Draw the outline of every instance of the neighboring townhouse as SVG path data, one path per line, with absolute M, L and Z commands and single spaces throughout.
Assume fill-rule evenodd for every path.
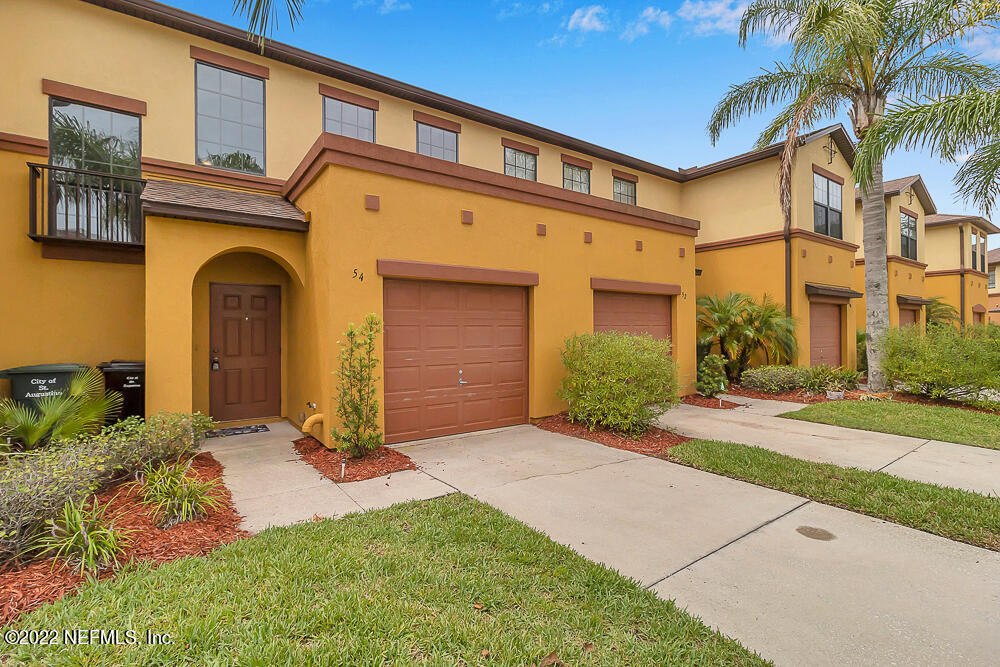
M 691 391 L 695 375 L 695 239 L 700 225 L 690 212 L 737 200 L 723 189 L 682 198 L 682 184 L 690 179 L 695 188 L 712 180 L 667 169 L 568 136 L 282 44 L 268 43 L 262 52 L 239 30 L 148 0 L 39 0 L 5 3 L 4 93 L 0 98 L 0 218 L 7 297 L 0 303 L 0 368 L 39 363 L 141 359 L 146 363 L 146 410 L 201 410 L 222 421 L 284 417 L 298 424 L 313 416 L 314 434 L 327 440 L 335 408 L 338 344 L 347 325 L 375 312 L 384 320 L 379 388 L 388 442 L 522 423 L 564 409 L 555 392 L 563 373 L 558 350 L 570 334 L 604 330 L 644 331 L 672 341 L 684 390 Z M 848 239 L 812 233 L 812 168 L 840 188 L 849 177 L 850 142 L 838 138 L 836 159 L 828 164 L 819 139 L 803 146 L 791 260 L 793 311 L 810 330 L 809 300 L 836 308 L 823 327 L 853 331 L 846 266 L 854 254 L 853 223 L 831 221 Z M 780 239 L 776 254 L 743 259 L 742 269 L 753 276 L 783 262 Z M 823 359 L 852 366 L 851 345 Z M 732 226 L 734 210 L 723 208 L 713 227 Z M 749 189 L 773 186 L 773 171 Z M 780 231 L 780 216 L 768 211 L 768 223 Z M 783 298 L 781 279 L 766 289 Z M 708 262 L 705 279 L 718 278 Z M 811 359 L 807 336 L 802 359 Z
M 704 166 L 680 170 L 686 179 L 681 195 L 681 212 L 702 222 L 696 249 L 697 295 L 724 294 L 735 290 L 758 298 L 766 294 L 786 307 L 797 322 L 799 353 L 795 363 L 806 365 L 828 364 L 853 368 L 856 364 L 855 329 L 860 293 L 854 289 L 855 256 L 859 246 L 853 208 L 845 198 L 855 191 L 852 175 L 854 148 L 843 127 L 838 125 L 804 135 L 793 163 L 790 224 L 786 227 L 779 200 L 778 173 L 782 144 L 769 147 Z
M 988 321 L 995 324 L 1000 324 L 1000 286 L 997 285 L 997 274 L 1000 267 L 1000 249 L 994 249 L 987 252 L 988 282 Z
M 891 327 L 914 325 L 924 326 L 927 300 L 925 271 L 927 267 L 925 258 L 927 242 L 925 227 L 926 216 L 936 214 L 936 207 L 920 175 L 884 181 L 889 309 L 889 323 Z M 860 292 L 865 292 L 865 266 L 864 227 L 860 191 L 855 190 L 855 216 L 859 248 L 856 255 L 855 288 Z M 867 327 L 867 300 L 863 296 L 859 301 L 857 327 L 863 330 Z
M 988 307 L 987 236 L 1000 230 L 988 220 L 979 216 L 944 214 L 926 216 L 927 269 L 926 274 L 926 293 L 928 297 L 939 296 L 958 310 L 962 324 L 985 324 Z

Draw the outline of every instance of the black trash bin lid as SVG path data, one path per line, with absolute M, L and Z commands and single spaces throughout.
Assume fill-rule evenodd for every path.
M 122 371 L 143 372 L 145 367 L 144 361 L 111 360 L 97 365 L 97 368 L 103 371 Z
M 72 373 L 83 368 L 87 368 L 87 364 L 73 363 L 55 363 L 53 364 L 44 364 L 30 365 L 10 368 L 0 371 L 0 377 L 8 377 L 12 375 L 45 374 L 52 373 Z

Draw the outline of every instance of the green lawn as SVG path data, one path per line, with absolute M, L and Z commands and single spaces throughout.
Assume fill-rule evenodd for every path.
M 712 441 L 694 440 L 669 449 L 669 459 L 686 465 L 805 497 L 823 503 L 880 518 L 948 538 L 995 550 L 1000 550 L 1000 503 L 998 499 L 970 492 L 903 479 L 883 473 L 801 460 L 758 447 Z
M 1000 449 L 1000 415 L 943 406 L 924 405 L 897 401 L 836 401 L 814 404 L 797 411 L 783 414 L 782 417 L 860 429 L 970 445 L 993 449 Z
M 19 648 L 13 659 L 50 664 L 384 664 L 537 664 L 554 651 L 560 660 L 573 665 L 764 664 L 760 658 L 622 576 L 593 563 L 500 512 L 457 493 L 444 498 L 401 505 L 379 511 L 264 531 L 259 536 L 222 547 L 205 557 L 182 559 L 153 570 L 137 570 L 114 580 L 86 586 L 79 595 L 41 608 L 23 618 L 17 628 L 84 628 L 168 632 L 173 642 L 170 646 Z

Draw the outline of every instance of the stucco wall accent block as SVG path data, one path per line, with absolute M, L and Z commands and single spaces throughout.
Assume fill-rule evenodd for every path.
M 592 243 L 593 238 L 592 236 L 592 232 L 586 231 L 585 230 L 583 240 L 584 238 L 584 243 Z
M 807 251 L 806 249 L 802 249 L 801 253 L 801 257 L 804 258 L 808 257 L 807 256 Z
M 539 222 L 536 226 L 536 234 L 539 236 L 546 236 L 547 230 L 546 225 Z
M 464 224 L 469 225 L 473 224 L 474 216 L 473 211 L 469 210 L 461 210 L 461 223 Z
M 640 240 L 636 240 L 636 251 L 642 251 L 643 249 L 643 242 Z
M 683 258 L 686 254 L 686 250 L 684 247 L 680 247 L 679 250 L 679 257 Z
M 365 195 L 365 209 L 373 211 L 380 211 L 380 196 L 376 195 Z

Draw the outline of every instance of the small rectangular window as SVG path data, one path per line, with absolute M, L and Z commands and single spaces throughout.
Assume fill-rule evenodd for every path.
M 264 80 L 196 61 L 196 147 L 197 161 L 201 164 L 258 174 L 265 174 L 265 131 Z
M 510 147 L 504 147 L 504 174 L 532 181 L 537 181 L 537 156 L 531 153 Z
M 375 110 L 324 96 L 324 131 L 335 134 L 370 142 L 374 142 L 375 132 Z
M 578 192 L 590 194 L 590 170 L 585 168 L 567 163 L 563 163 L 563 174 L 564 188 Z
M 417 122 L 417 153 L 457 163 L 458 139 L 458 134 L 452 131 Z
M 819 174 L 814 173 L 814 230 L 818 233 L 839 239 L 843 239 L 842 208 L 842 185 Z
M 613 193 L 615 201 L 635 205 L 636 203 L 636 183 L 622 178 L 615 177 L 613 183 Z
M 995 289 L 996 285 L 996 268 L 989 271 L 989 283 L 988 285 L 989 289 Z
M 974 233 L 970 235 L 972 255 L 972 270 L 978 270 L 978 258 L 977 243 L 978 235 Z
M 917 259 L 917 233 L 916 218 L 906 213 L 900 212 L 900 226 L 901 256 L 915 260 Z

